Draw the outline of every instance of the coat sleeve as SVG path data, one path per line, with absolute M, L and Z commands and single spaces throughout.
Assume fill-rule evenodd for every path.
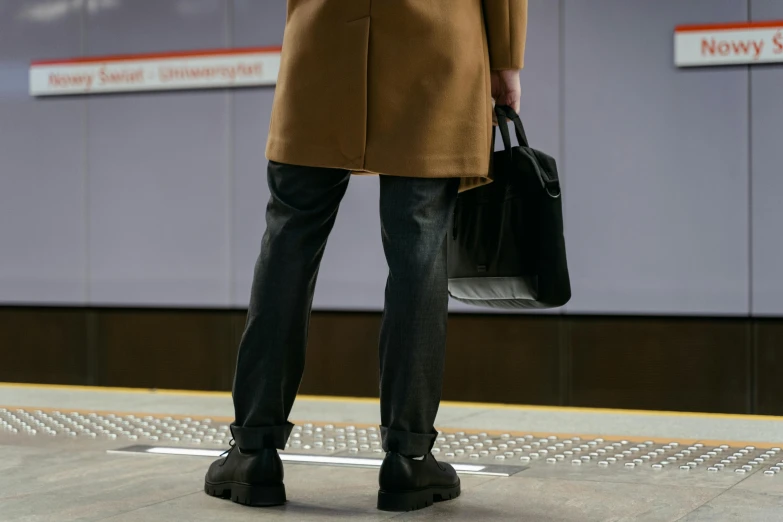
M 491 70 L 520 69 L 524 66 L 524 55 L 527 31 L 528 0 L 483 0 L 483 5 L 485 18 L 490 59 Z

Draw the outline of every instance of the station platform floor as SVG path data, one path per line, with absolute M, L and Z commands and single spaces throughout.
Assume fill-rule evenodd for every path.
M 464 491 L 458 499 L 406 514 L 376 511 L 377 471 L 383 455 L 379 447 L 378 400 L 301 396 L 291 415 L 297 425 L 285 453 L 287 505 L 273 508 L 249 508 L 203 494 L 203 476 L 209 463 L 228 447 L 232 407 L 229 393 L 220 393 L 0 384 L 0 521 L 155 521 L 334 520 L 607 521 L 783 521 L 783 417 L 609 410 L 443 402 L 436 424 L 441 434 L 432 453 L 459 468 Z

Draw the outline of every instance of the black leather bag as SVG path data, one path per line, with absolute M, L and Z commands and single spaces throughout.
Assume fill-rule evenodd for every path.
M 492 160 L 493 182 L 458 195 L 448 247 L 449 295 L 456 300 L 474 305 L 496 308 L 553 308 L 566 304 L 571 296 L 570 280 L 567 265 L 563 226 L 561 189 L 555 159 L 530 147 L 520 117 L 510 107 L 498 106 L 495 110 L 505 149 L 494 153 Z M 512 148 L 507 119 L 513 121 L 520 146 Z

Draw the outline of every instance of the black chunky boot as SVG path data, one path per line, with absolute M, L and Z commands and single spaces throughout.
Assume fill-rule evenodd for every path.
M 445 463 L 440 463 L 429 453 L 421 460 L 406 457 L 398 453 L 388 452 L 380 469 L 379 480 L 380 487 L 377 508 L 386 511 L 409 511 L 424 508 L 431 505 L 435 502 L 453 499 L 460 495 L 460 481 L 453 467 Z
M 243 453 L 237 446 L 232 446 L 226 457 L 213 462 L 207 472 L 205 479 L 205 492 L 212 496 L 229 499 L 236 503 L 252 506 L 272 506 L 286 503 L 285 489 L 283 482 L 283 465 L 276 448 L 263 449 L 249 453 Z

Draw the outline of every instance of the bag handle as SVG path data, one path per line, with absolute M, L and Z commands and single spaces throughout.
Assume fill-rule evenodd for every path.
M 499 112 L 496 107 L 496 116 L 499 128 L 504 146 L 504 151 L 506 155 L 510 157 L 512 153 L 512 149 L 509 131 L 508 128 L 508 123 L 504 113 Z M 494 149 L 494 141 L 495 133 L 493 133 L 493 151 Z
M 520 117 L 510 106 L 495 106 L 495 110 L 506 153 L 510 156 L 511 152 L 510 136 L 507 124 L 507 118 L 513 121 L 515 125 L 516 135 L 521 146 L 529 148 L 527 137 Z M 560 198 L 561 192 L 558 178 L 551 179 L 546 172 L 539 171 L 539 178 L 544 189 L 549 196 L 553 198 Z M 494 133 L 493 135 L 493 150 L 494 148 Z
M 509 119 L 514 123 L 516 135 L 520 146 L 529 147 L 529 143 L 527 137 L 523 124 L 520 117 L 511 107 L 503 105 L 496 105 L 494 108 L 503 139 L 506 150 L 510 150 L 510 138 L 507 127 L 506 120 Z

